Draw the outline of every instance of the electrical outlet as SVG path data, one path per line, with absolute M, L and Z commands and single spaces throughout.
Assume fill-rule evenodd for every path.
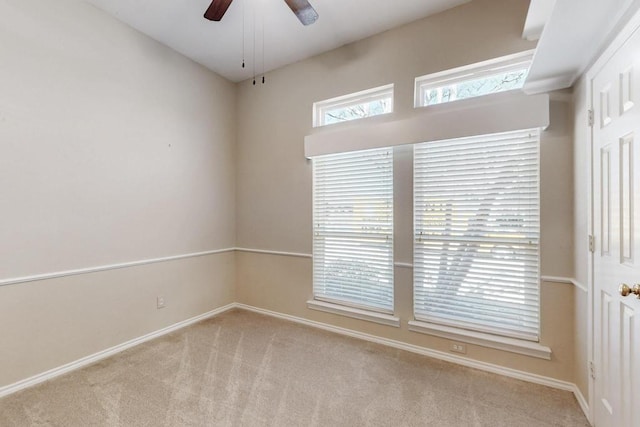
M 457 343 L 452 343 L 451 346 L 450 350 L 453 352 L 464 354 L 466 354 L 466 346 L 465 344 Z
M 165 308 L 165 300 L 163 296 L 158 296 L 157 299 L 157 309 Z

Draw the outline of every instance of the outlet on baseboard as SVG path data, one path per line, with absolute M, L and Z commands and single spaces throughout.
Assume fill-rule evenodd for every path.
M 466 354 L 466 345 L 461 343 L 452 343 L 450 349 L 453 352 L 464 354 Z
M 165 308 L 165 300 L 163 296 L 158 296 L 157 299 L 157 309 Z

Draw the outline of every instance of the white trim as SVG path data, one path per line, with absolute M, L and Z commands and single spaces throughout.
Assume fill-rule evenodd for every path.
M 542 281 L 557 283 L 571 284 L 582 291 L 587 292 L 588 290 L 586 286 L 574 278 L 563 277 L 557 276 L 541 276 L 540 279 Z
M 304 153 L 307 158 L 329 154 L 388 147 L 402 145 L 444 140 L 536 128 L 546 128 L 549 123 L 549 96 L 545 94 L 529 96 L 519 91 L 510 91 L 430 106 L 417 109 L 407 118 L 375 123 L 364 123 L 337 130 L 328 130 L 308 135 L 304 137 Z
M 400 319 L 396 316 L 358 308 L 340 305 L 318 300 L 308 300 L 306 306 L 310 309 L 341 315 L 362 320 L 395 327 L 400 327 Z
M 505 72 L 528 69 L 531 63 L 535 50 L 536 49 L 532 49 L 484 61 L 421 76 L 415 78 L 414 83 L 414 108 L 419 108 L 429 106 L 422 103 L 424 90 L 438 88 L 458 83 L 462 83 L 484 77 L 492 77 Z M 519 89 L 509 89 L 511 90 L 496 92 L 492 94 L 507 92 Z M 453 100 L 440 103 L 456 102 L 459 100 Z M 474 96 L 466 99 L 480 97 Z
M 130 348 L 198 322 L 214 316 L 237 307 L 237 303 L 232 303 L 197 316 L 196 316 L 142 336 L 85 357 L 9 385 L 0 388 L 0 398 L 51 379 L 94 363 L 98 361 L 114 355 Z
M 525 84 L 525 91 L 532 93 L 572 86 L 575 82 L 590 66 L 611 40 L 614 34 L 618 33 L 630 16 L 638 8 L 639 0 L 604 1 L 565 0 L 557 1 L 552 13 L 537 44 L 537 49 L 527 82 Z M 566 80 L 563 86 L 554 85 L 544 88 L 544 83 L 554 80 L 559 81 Z M 573 26 L 573 22 L 581 24 Z M 538 87 L 532 89 L 531 84 Z
M 626 14 L 614 28 L 602 51 L 592 62 L 581 77 L 585 79 L 584 84 L 586 91 L 587 108 L 592 111 L 594 107 L 594 98 L 593 81 L 600 71 L 636 31 L 640 31 L 640 2 L 634 1 Z M 595 297 L 593 292 L 594 286 L 594 253 L 589 251 L 587 262 L 587 295 L 588 307 L 587 334 L 588 340 L 587 345 L 588 363 L 594 363 L 595 350 L 594 346 L 596 313 L 594 309 Z M 593 221 L 595 208 L 593 200 L 593 196 L 595 189 L 593 185 L 594 170 L 593 159 L 594 142 L 593 127 L 589 127 L 585 119 L 582 125 L 586 127 L 590 145 L 587 151 L 587 163 L 589 167 L 587 181 L 591 185 L 587 194 L 588 213 L 587 218 L 587 233 L 595 236 L 595 229 Z M 589 405 L 590 411 L 588 415 L 588 420 L 593 421 L 595 417 L 594 411 L 596 390 L 593 375 L 588 375 L 589 387 Z
M 226 248 L 222 249 L 214 250 L 157 258 L 99 266 L 49 273 L 0 280 L 0 286 L 12 285 L 21 283 L 44 280 L 85 274 L 125 268 L 163 262 L 223 253 L 232 252 L 236 248 Z
M 575 279 L 571 279 L 571 283 L 573 283 L 573 287 L 574 286 L 579 289 L 583 292 L 589 292 L 589 290 L 586 286 L 579 282 Z
M 586 417 L 588 421 L 592 424 L 591 413 L 590 409 L 589 404 L 579 388 L 575 383 L 571 391 L 572 391 L 579 405 Z
M 312 258 L 312 254 L 277 251 L 247 248 L 242 248 L 236 247 L 235 250 L 241 252 L 253 253 L 284 256 L 297 257 L 308 258 Z
M 577 74 L 577 78 L 586 74 L 589 83 L 593 78 L 623 44 L 630 38 L 640 25 L 640 12 L 639 14 L 640 2 L 637 0 L 632 0 L 625 11 L 619 18 L 601 45 L 597 47 L 591 60 L 581 72 Z
M 420 76 L 414 79 L 414 84 L 438 85 L 444 82 L 459 81 L 464 78 L 471 77 L 480 73 L 488 72 L 492 73 L 496 70 L 506 69 L 514 65 L 518 65 L 531 62 L 535 53 L 535 49 L 530 49 L 503 56 L 465 65 Z
M 312 254 L 302 253 L 298 253 L 279 251 L 266 250 L 247 248 L 233 248 L 237 251 L 251 253 L 286 256 L 308 258 L 313 258 Z M 578 288 L 586 292 L 587 290 L 586 286 L 572 278 L 556 276 L 542 276 L 539 278 L 543 281 L 558 283 L 574 284 Z M 397 268 L 406 268 L 410 269 L 414 268 L 414 263 L 398 262 L 394 262 L 394 266 Z
M 572 278 L 571 280 L 574 286 L 584 292 L 588 292 L 588 288 L 583 284 L 575 279 Z
M 481 346 L 548 360 L 551 360 L 551 356 L 552 352 L 550 348 L 535 342 L 506 337 L 499 336 L 486 333 L 465 330 L 448 326 L 413 320 L 408 322 L 410 331 L 417 332 L 451 340 L 464 342 Z
M 534 41 L 539 39 L 542 32 L 552 13 L 556 0 L 531 0 L 523 30 L 522 37 L 530 41 Z
M 414 345 L 380 337 L 298 317 L 272 311 L 240 303 L 232 303 L 134 339 L 78 360 L 6 386 L 0 388 L 0 398 L 86 366 L 140 344 L 233 309 L 237 308 L 290 321 L 323 330 L 395 348 L 496 374 L 558 389 L 573 392 L 580 406 L 590 421 L 589 405 L 579 389 L 575 384 L 552 378 L 500 366 Z
M 375 115 L 376 116 L 393 113 L 394 109 L 394 83 L 389 84 L 352 93 L 316 102 L 313 103 L 313 121 L 312 126 L 315 128 L 339 123 L 328 124 L 324 122 L 324 115 L 325 111 L 340 108 L 345 108 L 358 105 L 365 104 L 375 101 L 389 98 L 391 102 L 390 111 Z M 347 121 L 357 120 L 374 116 L 367 116 L 365 117 L 351 119 Z
M 274 255 L 289 256 L 294 257 L 313 258 L 313 254 L 299 253 L 285 252 L 279 251 L 265 250 L 246 248 L 235 248 L 236 251 L 251 253 Z M 410 269 L 414 267 L 413 263 L 398 262 L 394 262 L 394 266 L 398 268 L 408 268 Z
M 394 265 L 395 267 L 402 268 L 407 268 L 411 269 L 415 266 L 411 263 L 409 263 L 395 262 Z
M 237 251 L 262 254 L 297 257 L 312 258 L 312 254 L 277 251 L 246 248 L 233 248 Z M 554 276 L 542 276 L 539 278 L 543 281 L 558 283 L 573 284 L 582 291 L 587 292 L 587 287 L 575 279 L 566 277 Z M 394 266 L 397 268 L 406 268 L 410 269 L 414 268 L 413 263 L 398 262 L 394 262 Z
M 532 95 L 550 92 L 570 87 L 576 79 L 576 75 L 570 74 L 572 75 L 565 75 L 557 76 L 536 80 L 529 80 L 528 78 L 523 87 L 523 91 L 527 94 Z
M 282 251 L 268 250 L 249 248 L 233 247 L 214 250 L 157 258 L 114 264 L 71 270 L 14 278 L 0 280 L 0 286 L 12 285 L 27 282 L 45 280 L 71 276 L 125 268 L 150 264 L 203 256 L 226 253 L 234 251 L 250 253 L 306 258 L 313 258 L 312 254 Z M 572 278 L 552 276 L 541 276 L 541 280 L 559 283 L 572 283 L 579 288 L 586 292 L 587 288 L 579 282 Z M 413 263 L 394 262 L 394 266 L 400 268 L 413 268 Z
M 280 313 L 244 304 L 237 303 L 236 307 L 242 309 L 286 320 L 331 332 L 399 349 L 468 367 L 516 379 L 567 391 L 573 392 L 583 411 L 584 398 L 580 392 L 576 385 L 572 383 L 544 376 L 467 358 L 398 341 L 380 337 L 294 316 Z
M 571 284 L 573 283 L 572 279 L 567 277 L 553 276 L 546 276 L 542 275 L 544 276 L 540 276 L 540 280 L 543 281 L 556 283 L 560 283 Z

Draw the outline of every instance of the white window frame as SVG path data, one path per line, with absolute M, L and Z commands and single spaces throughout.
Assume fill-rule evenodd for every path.
M 536 205 L 532 220 L 538 224 L 536 242 L 534 247 L 537 259 L 534 283 L 537 290 L 537 307 L 536 328 L 535 332 L 524 330 L 517 330 L 498 327 L 489 327 L 487 323 L 481 322 L 475 323 L 465 316 L 458 318 L 418 312 L 418 299 L 427 299 L 427 293 L 419 292 L 416 287 L 417 275 L 423 276 L 433 271 L 433 266 L 422 272 L 418 266 L 421 262 L 416 253 L 423 250 L 423 240 L 429 238 L 423 235 L 417 223 L 418 219 L 417 209 L 423 207 L 418 205 L 415 197 L 416 191 L 422 192 L 426 190 L 414 182 L 414 315 L 416 320 L 409 323 L 410 330 L 451 339 L 456 339 L 468 342 L 544 358 L 550 357 L 550 350 L 538 344 L 540 329 L 540 295 L 539 291 L 540 271 L 539 213 L 540 209 L 539 182 L 539 170 L 540 166 L 539 151 L 539 145 L 540 137 L 538 129 L 532 129 L 485 136 L 492 142 L 496 142 L 503 138 L 510 138 L 512 134 L 518 139 L 529 132 L 537 138 L 536 161 L 537 171 L 535 181 L 529 181 L 529 187 L 533 182 L 535 189 Z M 476 140 L 480 142 L 486 137 L 479 136 L 454 140 L 462 144 L 467 144 Z M 434 237 L 433 242 L 446 241 L 451 241 L 449 234 L 443 234 L 444 240 Z M 473 237 L 470 242 L 476 242 L 486 241 L 482 237 Z M 452 218 L 456 227 L 461 227 L 459 218 Z M 448 175 L 446 181 L 453 179 L 457 182 L 457 175 Z M 466 242 L 465 236 L 453 238 L 461 242 Z M 483 230 L 495 233 L 493 226 Z M 463 230 L 453 231 L 452 236 L 463 232 Z M 505 289 L 510 290 L 514 288 L 510 283 Z M 512 240 L 514 245 L 526 244 Z M 487 244 L 492 244 L 493 240 L 486 240 Z M 487 312 L 481 312 L 479 316 L 484 316 Z M 414 169 L 414 175 L 418 170 L 417 165 Z M 499 239 L 495 238 L 495 243 L 499 244 Z M 465 208 L 463 203 L 458 209 Z M 506 239 L 504 244 L 511 244 Z M 526 305 L 531 308 L 530 301 Z M 500 347 L 496 347 L 496 343 L 500 343 Z M 443 193 L 443 198 L 448 193 Z M 464 204 L 465 199 L 460 199 Z M 433 265 L 433 260 L 428 262 Z M 448 141 L 440 141 L 441 144 Z M 464 214 L 460 218 L 466 218 Z M 533 243 L 529 240 L 528 245 Z M 416 159 L 414 154 L 414 164 Z M 434 187 L 429 191 L 434 191 Z
M 390 112 L 379 114 L 375 116 L 386 114 L 393 112 L 394 106 L 394 83 L 357 92 L 313 103 L 313 127 L 320 127 L 338 123 L 333 123 L 329 124 L 325 123 L 325 115 L 327 111 L 342 108 L 348 108 L 363 104 L 367 105 L 372 102 L 380 100 L 389 99 L 390 103 Z M 357 120 L 373 116 L 367 116 L 365 117 L 348 120 L 349 121 Z
M 308 302 L 308 308 L 398 327 L 400 319 L 393 315 L 394 299 L 393 228 L 393 148 L 378 149 L 330 155 L 336 159 L 336 166 L 326 162 L 326 156 L 313 159 L 313 211 L 314 225 L 313 248 L 313 289 L 314 299 Z M 390 230 L 388 225 L 375 233 L 359 231 L 361 226 L 370 226 L 377 223 L 374 217 L 364 217 L 361 222 L 357 215 L 348 215 L 345 229 L 341 225 L 337 228 L 329 222 L 329 228 L 325 229 L 325 222 L 322 212 L 332 212 L 330 216 L 342 214 L 334 212 L 336 206 L 350 205 L 349 194 L 358 189 L 344 187 L 342 183 L 351 176 L 359 180 L 370 192 L 372 180 L 378 175 L 370 167 L 365 171 L 344 169 L 351 161 L 356 165 L 366 165 L 366 159 L 358 158 L 357 153 L 378 152 L 377 156 L 385 155 L 385 163 L 390 161 L 391 175 L 387 177 L 389 187 L 382 187 L 382 197 L 390 197 L 389 203 L 385 209 L 390 211 Z M 325 282 L 327 272 L 323 263 L 326 255 L 335 260 L 344 251 L 344 259 L 361 259 L 365 264 L 372 261 L 378 273 L 389 282 L 391 296 L 388 309 L 374 304 L 369 304 L 347 297 L 343 299 L 336 295 L 323 294 L 323 289 L 339 289 L 341 285 L 335 281 Z M 323 159 L 323 170 L 331 175 L 323 175 L 327 182 L 334 182 L 319 192 L 317 162 Z M 326 253 L 325 239 L 350 240 L 345 246 L 332 246 L 332 252 Z M 353 206 L 360 206 L 365 210 L 378 203 L 362 205 L 362 201 L 355 200 Z M 363 245 L 364 255 L 354 252 L 354 244 Z M 351 279 L 344 284 L 354 290 L 355 281 Z M 332 187 L 337 188 L 338 193 L 325 195 Z M 384 267 L 383 254 L 389 257 L 387 268 Z M 366 243 L 369 237 L 374 239 L 369 248 Z M 331 168 L 339 170 L 338 175 L 332 175 Z M 372 251 L 368 257 L 366 250 Z M 334 206 L 327 211 L 327 206 Z M 379 252 L 385 247 L 387 251 Z
M 506 72 L 519 70 L 529 67 L 533 58 L 534 50 L 529 50 L 522 52 L 480 62 L 422 76 L 416 78 L 414 88 L 414 107 L 419 108 L 431 106 L 424 104 L 425 92 L 432 89 L 448 86 L 452 84 L 465 82 L 483 77 L 488 77 Z M 438 105 L 447 104 L 456 100 L 452 100 Z M 519 90 L 520 89 L 513 89 L 508 91 Z M 508 92 L 503 91 L 497 93 Z

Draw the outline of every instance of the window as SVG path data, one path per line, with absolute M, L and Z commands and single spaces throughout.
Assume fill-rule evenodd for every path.
M 358 119 L 389 113 L 393 112 L 393 94 L 394 86 L 392 84 L 351 94 L 314 103 L 313 108 L 313 126 L 316 127 Z
M 386 313 L 393 313 L 393 151 L 389 148 L 313 157 L 314 198 L 313 279 L 314 299 Z
M 528 130 L 468 138 L 424 143 L 414 146 L 414 312 L 417 320 L 515 338 L 538 341 L 539 324 L 539 130 Z
M 532 56 L 532 51 L 521 53 L 424 76 L 417 78 L 415 84 L 415 107 L 421 107 L 444 103 L 522 88 L 527 76 Z

